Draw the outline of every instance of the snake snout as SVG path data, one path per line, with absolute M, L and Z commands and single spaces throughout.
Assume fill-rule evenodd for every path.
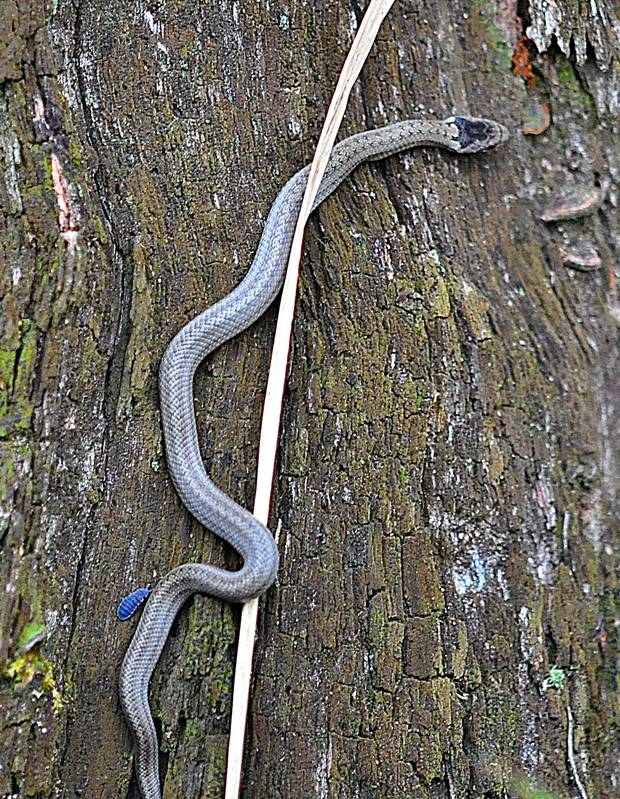
M 457 131 L 455 146 L 459 153 L 474 153 L 497 145 L 506 141 L 509 137 L 507 129 L 502 125 L 492 120 L 481 118 L 453 117 L 446 121 L 456 127 Z

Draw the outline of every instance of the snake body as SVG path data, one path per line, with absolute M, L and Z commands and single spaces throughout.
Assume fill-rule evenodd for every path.
M 139 788 L 144 799 L 160 799 L 157 736 L 148 701 L 148 685 L 167 638 L 171 626 L 182 605 L 195 593 L 205 593 L 232 602 L 243 602 L 266 591 L 275 579 L 279 557 L 271 532 L 223 492 L 208 477 L 201 457 L 193 404 L 193 380 L 196 369 L 209 353 L 248 327 L 265 312 L 280 291 L 310 166 L 294 175 L 279 193 L 272 207 L 250 269 L 238 288 L 184 326 L 168 346 L 160 366 L 160 402 L 168 468 L 181 501 L 200 523 L 230 543 L 243 559 L 243 567 L 233 572 L 202 563 L 188 563 L 175 568 L 163 577 L 148 599 L 122 665 L 120 679 L 121 702 L 135 741 L 135 765 Z M 453 116 L 445 121 L 409 120 L 354 135 L 335 145 L 313 207 L 313 211 L 361 162 L 382 159 L 403 150 L 422 145 L 441 146 L 463 155 L 492 147 L 508 138 L 505 129 L 494 121 Z

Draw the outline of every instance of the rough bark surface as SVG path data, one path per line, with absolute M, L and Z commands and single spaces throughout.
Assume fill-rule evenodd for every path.
M 262 604 L 245 773 L 244 798 L 571 797 L 601 799 L 618 795 L 617 585 L 620 389 L 618 346 L 619 28 L 612 1 L 396 3 L 349 105 L 344 133 L 416 115 L 443 116 L 459 111 L 490 115 L 509 126 L 513 138 L 501 151 L 464 160 L 433 150 L 362 168 L 316 215 L 308 231 L 272 521 L 283 557 L 279 579 Z M 245 272 L 272 200 L 285 179 L 307 161 L 362 8 L 355 2 L 240 3 L 224 0 L 4 0 L 0 6 L 0 223 L 2 235 L 0 389 L 0 566 L 6 587 L 0 596 L 0 797 L 135 797 L 130 740 L 117 699 L 117 675 L 134 623 L 119 625 L 114 611 L 121 596 L 187 559 L 235 565 L 235 557 L 182 510 L 166 472 L 158 414 L 157 367 L 165 346 L 181 325 L 232 288 Z M 160 728 L 164 797 L 222 797 L 238 609 L 198 596 L 180 615 L 151 687 L 152 706 Z M 196 395 L 205 462 L 219 484 L 241 502 L 251 505 L 261 404 L 275 313 L 219 352 L 199 372 Z M 542 212 L 573 204 L 590 215 L 544 223 Z

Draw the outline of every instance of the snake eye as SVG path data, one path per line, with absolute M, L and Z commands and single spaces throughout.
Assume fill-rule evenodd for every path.
M 457 144 L 460 152 L 474 152 L 491 147 L 507 139 L 508 135 L 506 129 L 497 123 L 483 118 L 452 117 L 450 121 L 458 130 Z

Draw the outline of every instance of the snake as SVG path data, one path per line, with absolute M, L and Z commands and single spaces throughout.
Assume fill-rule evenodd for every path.
M 279 559 L 275 541 L 269 529 L 215 485 L 208 475 L 201 456 L 194 409 L 193 382 L 196 369 L 210 353 L 254 323 L 273 302 L 282 287 L 296 223 L 311 166 L 306 166 L 287 181 L 271 207 L 252 263 L 243 281 L 230 293 L 190 321 L 175 336 L 164 353 L 159 372 L 160 403 L 167 467 L 182 503 L 200 524 L 229 543 L 242 558 L 242 567 L 233 572 L 207 563 L 186 563 L 170 570 L 150 592 L 120 669 L 120 700 L 134 740 L 134 762 L 138 786 L 143 799 L 161 799 L 157 734 L 149 705 L 148 686 L 172 625 L 182 606 L 196 593 L 205 594 L 239 604 L 264 593 L 275 580 Z M 442 121 L 410 119 L 355 134 L 334 145 L 312 209 L 316 209 L 357 166 L 419 146 L 438 146 L 460 154 L 476 153 L 504 142 L 509 135 L 502 125 L 489 119 L 453 116 Z

